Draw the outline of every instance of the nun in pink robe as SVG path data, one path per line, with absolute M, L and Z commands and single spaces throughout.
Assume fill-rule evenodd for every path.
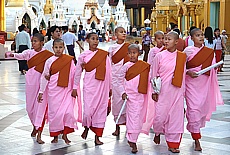
M 95 69 L 90 72 L 85 72 L 83 80 L 83 120 L 82 125 L 89 128 L 99 137 L 101 137 L 103 133 L 103 128 L 104 130 L 107 114 L 107 109 L 108 105 L 109 95 L 111 80 L 111 63 L 108 56 L 107 55 L 106 62 L 106 72 L 104 81 L 95 79 L 95 77 L 96 69 Z M 76 67 L 76 70 L 74 80 L 74 89 L 78 87 L 80 84 L 81 75 L 83 70 L 82 69 L 82 64 L 84 64 L 90 61 L 93 56 L 97 53 L 97 51 L 93 52 L 89 50 L 85 50 L 84 52 L 80 54 Z
M 185 92 L 187 108 L 186 112 L 186 116 L 188 120 L 187 128 L 188 130 L 191 134 L 193 139 L 196 140 L 201 138 L 200 132 L 200 128 L 204 127 L 205 126 L 205 122 L 210 120 L 212 112 L 216 110 L 216 105 L 221 105 L 223 104 L 223 100 L 220 91 L 217 79 L 217 74 L 215 69 L 210 70 L 210 76 L 203 74 L 199 76 L 196 78 L 192 78 L 188 75 L 186 75 L 186 92 Z M 190 61 L 200 50 L 203 46 L 200 48 L 194 46 L 190 46 L 186 48 L 185 48 L 184 52 L 186 53 L 187 57 L 187 61 Z M 186 70 L 189 71 L 197 72 L 201 70 L 201 66 L 200 66 Z M 212 63 L 214 64 L 215 62 L 215 58 L 214 56 Z
M 49 126 L 50 136 L 53 137 L 57 136 L 62 133 L 64 134 L 68 134 L 75 131 L 74 130 L 74 129 L 78 129 L 77 127 L 77 123 L 82 118 L 78 118 L 81 116 L 81 101 L 79 97 L 77 99 L 77 104 L 75 98 L 71 96 L 71 95 L 73 88 L 74 75 L 75 71 L 75 66 L 73 60 L 71 63 L 69 75 L 69 78 L 68 87 L 63 87 L 57 86 L 58 79 L 59 75 L 59 72 L 55 74 L 50 76 L 50 81 L 46 80 L 45 76 L 50 74 L 50 69 L 53 62 L 59 58 L 55 56 L 51 56 L 46 62 L 45 65 L 44 70 L 41 77 L 41 84 L 39 93 L 43 93 L 47 86 L 48 96 L 47 94 L 48 100 L 48 116 Z M 80 93 L 79 90 L 78 88 L 78 93 Z
M 151 48 L 149 52 L 148 59 L 147 63 L 148 62 L 151 66 L 153 64 L 153 60 L 157 53 L 161 52 L 164 48 L 164 46 L 163 46 L 160 48 L 159 49 L 156 45 L 155 47 Z
M 108 51 L 109 53 L 109 57 L 111 58 L 112 68 L 112 113 L 114 116 L 114 121 L 116 121 L 121 108 L 123 104 L 123 102 L 122 97 L 121 99 L 122 93 L 119 91 L 118 86 L 119 88 L 118 79 L 118 74 L 120 70 L 124 63 L 124 59 L 123 59 L 119 62 L 115 64 L 112 63 L 112 57 L 124 44 L 125 43 L 119 44 L 115 43 L 110 47 Z M 126 106 L 121 116 L 118 121 L 118 123 L 119 125 L 127 123 L 126 122 Z
M 153 128 L 156 136 L 159 136 L 161 133 L 165 135 L 165 138 L 169 148 L 179 148 L 180 143 L 182 135 L 184 131 L 184 90 L 185 92 L 184 83 L 183 79 L 181 88 L 172 85 L 172 80 L 176 64 L 177 53 L 176 51 L 172 53 L 166 50 L 165 50 L 155 55 L 157 56 L 153 59 L 152 72 L 151 79 L 160 76 L 162 83 L 160 92 L 158 96 L 158 102 L 155 102 L 155 114 L 153 122 Z M 185 79 L 185 70 L 182 78 Z
M 148 101 L 147 94 L 143 94 L 138 92 L 138 87 L 140 76 L 141 75 L 138 75 L 132 79 L 128 81 L 125 79 L 126 73 L 130 67 L 134 65 L 136 63 L 130 62 L 126 62 L 119 72 L 117 81 L 119 85 L 118 89 L 122 93 L 120 94 L 126 93 L 128 97 L 126 105 L 126 125 L 127 131 L 126 136 L 128 141 L 131 142 L 136 143 L 139 135 L 141 131 L 143 123 L 145 122 L 148 103 Z M 122 97 L 123 96 L 119 97 L 122 98 Z
M 38 130 L 42 131 L 42 130 L 44 126 L 46 109 L 47 105 L 46 92 L 44 89 L 44 94 L 42 103 L 38 103 L 37 98 L 40 86 L 40 83 L 41 73 L 37 71 L 33 68 L 36 68 L 34 67 L 28 70 L 25 76 L 26 80 L 26 110 L 30 119 L 31 123 L 35 126 L 36 130 Z M 39 53 L 33 50 L 26 50 L 21 53 L 13 53 L 15 58 L 19 60 L 29 60 L 34 56 Z M 43 49 L 39 52 L 41 52 L 46 49 Z

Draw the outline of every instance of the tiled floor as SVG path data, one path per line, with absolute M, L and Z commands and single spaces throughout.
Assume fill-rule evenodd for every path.
M 45 155 L 61 155 L 65 154 L 72 155 L 126 155 L 131 154 L 125 136 L 125 127 L 121 127 L 121 135 L 117 138 L 110 134 L 114 131 L 115 125 L 111 114 L 108 116 L 103 137 L 101 139 L 105 145 L 97 146 L 94 145 L 94 134 L 90 132 L 87 140 L 82 140 L 80 136 L 83 130 L 80 123 L 79 126 L 79 130 L 69 135 L 69 139 L 72 140 L 71 145 L 66 145 L 60 137 L 58 144 L 52 144 L 49 142 L 53 139 L 49 137 L 48 129 L 48 125 L 46 125 L 42 137 L 46 144 L 41 145 L 37 144 L 34 138 L 30 137 L 32 127 L 25 110 L 25 95 L 24 91 L 25 87 L 25 77 L 18 72 L 18 65 L 16 60 L 8 60 L 6 61 L 0 61 L 0 142 L 0 155 L 30 155 L 34 154 Z M 227 54 L 224 72 L 219 74 L 218 77 L 221 91 L 226 105 L 217 107 L 217 111 L 212 116 L 211 122 L 207 122 L 206 127 L 202 131 L 202 135 L 201 144 L 203 148 L 203 152 L 197 152 L 193 151 L 193 142 L 187 130 L 185 129 L 180 147 L 181 153 L 179 154 L 190 155 L 196 155 L 200 154 L 209 155 L 230 155 L 230 98 L 229 94 L 230 90 L 230 55 Z M 160 145 L 155 145 L 152 140 L 153 138 L 153 133 L 151 133 L 149 137 L 143 134 L 140 135 L 138 141 L 138 155 L 166 155 L 171 154 L 168 150 L 163 135 L 162 137 Z M 99 46 L 104 49 L 108 49 L 110 43 L 104 43 Z

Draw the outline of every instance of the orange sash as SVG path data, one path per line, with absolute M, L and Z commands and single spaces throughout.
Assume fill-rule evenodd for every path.
M 188 63 L 187 61 L 186 68 L 188 69 L 197 67 L 201 65 L 202 65 L 201 69 L 203 69 L 209 67 L 212 63 L 212 62 L 214 55 L 214 50 L 206 47 L 204 46 Z M 203 74 L 205 74 L 209 76 L 210 75 L 210 71 L 207 72 Z
M 29 59 L 27 63 L 28 65 L 28 67 L 29 69 L 34 67 L 35 65 L 35 70 L 41 73 L 42 73 L 44 68 L 45 62 L 48 58 L 54 55 L 53 53 L 47 50 L 43 50 L 45 51 L 40 52 L 34 56 L 30 59 Z
M 182 82 L 183 81 L 184 67 L 186 60 L 186 54 L 182 52 L 178 51 L 177 50 L 176 67 L 175 65 L 174 75 L 172 81 L 172 85 L 173 85 L 177 87 L 181 88 Z
M 138 87 L 138 92 L 143 94 L 147 94 L 148 82 L 148 78 L 150 69 L 150 65 L 147 63 L 143 61 L 139 60 L 140 61 L 137 61 L 134 65 L 130 67 L 126 73 L 126 76 L 125 77 L 127 81 L 131 80 L 132 79 L 138 75 L 140 74 L 140 77 Z
M 119 62 L 124 58 L 124 63 L 122 64 L 124 64 L 130 60 L 130 58 L 128 56 L 128 46 L 131 44 L 127 43 L 124 43 L 122 47 L 112 56 L 112 62 L 115 64 Z
M 106 69 L 106 58 L 108 54 L 108 52 L 101 49 L 98 49 L 97 53 L 94 55 L 88 63 L 84 65 L 86 71 L 89 72 L 90 72 L 96 68 L 96 72 L 95 79 L 104 81 L 105 77 Z
M 69 77 L 70 70 L 72 59 L 73 61 L 73 57 L 68 55 L 62 54 L 62 56 L 61 56 L 53 62 L 50 68 L 50 75 L 53 75 L 57 73 L 58 71 L 59 73 L 58 82 L 57 86 L 64 87 L 68 87 Z

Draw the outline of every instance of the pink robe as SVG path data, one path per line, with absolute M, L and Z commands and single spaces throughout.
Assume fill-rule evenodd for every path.
M 44 92 L 44 97 L 42 103 L 38 103 L 37 100 L 37 98 L 40 86 L 40 81 L 41 73 L 40 73 L 34 69 L 36 67 L 33 67 L 28 70 L 25 76 L 26 78 L 26 110 L 31 121 L 31 123 L 36 127 L 37 131 L 39 127 L 42 127 L 42 124 L 46 110 L 47 105 L 46 92 Z M 33 50 L 26 50 L 21 53 L 14 53 L 14 57 L 19 60 L 29 60 L 34 56 L 39 53 Z M 40 52 L 44 50 L 46 49 L 42 49 Z
M 107 111 L 109 96 L 110 87 L 111 79 L 111 63 L 108 57 L 107 56 L 106 63 L 106 72 L 104 81 L 95 79 L 95 77 L 96 69 L 95 69 L 90 72 L 85 72 L 83 82 L 83 101 L 84 105 L 83 120 L 82 124 L 83 126 L 99 128 L 104 128 L 107 115 Z M 80 81 L 82 72 L 82 67 L 80 66 L 84 63 L 87 63 L 96 53 L 97 51 L 93 52 L 89 50 L 85 50 L 84 52 L 80 54 L 76 67 L 75 77 L 74 82 L 74 88 L 76 88 L 80 85 Z
M 56 132 L 63 131 L 65 126 L 71 128 L 73 128 L 77 129 L 77 121 L 79 120 L 79 116 L 81 116 L 80 110 L 78 110 L 82 108 L 78 105 L 81 105 L 79 97 L 77 100 L 78 102 L 77 104 L 76 101 L 71 95 L 73 89 L 73 85 L 75 68 L 74 62 L 72 60 L 71 64 L 69 76 L 69 80 L 68 87 L 63 87 L 57 86 L 58 79 L 59 75 L 59 72 L 55 74 L 50 76 L 50 80 L 48 82 L 45 78 L 45 75 L 49 75 L 50 73 L 50 68 L 52 64 L 59 57 L 53 56 L 48 59 L 47 60 L 45 64 L 44 70 L 41 77 L 41 83 L 40 92 L 43 93 L 47 86 L 48 96 L 48 114 L 49 128 L 50 132 Z
M 153 60 L 157 53 L 159 53 L 161 51 L 163 51 L 161 50 L 165 47 L 163 45 L 161 48 L 155 47 L 151 48 L 149 52 L 148 59 L 147 63 L 148 62 L 151 66 L 153 64 Z
M 186 101 L 187 107 L 186 114 L 188 121 L 187 128 L 189 132 L 194 133 L 200 133 L 200 128 L 204 127 L 207 120 L 209 121 L 211 116 L 212 112 L 216 110 L 216 105 L 220 105 L 224 103 L 223 102 L 220 92 L 218 84 L 216 71 L 217 70 L 213 69 L 210 72 L 210 76 L 208 76 L 204 74 L 196 78 L 191 78 L 190 76 L 186 75 Z M 200 50 L 200 48 L 192 46 L 188 46 L 190 47 L 185 48 L 184 52 L 186 53 L 187 57 L 187 61 L 190 61 Z M 189 69 L 187 70 L 196 72 L 201 70 L 201 66 L 198 67 Z M 215 63 L 215 58 L 214 58 L 212 63 Z
M 139 75 L 128 81 L 125 80 L 125 76 L 127 71 L 131 66 L 135 64 L 136 63 L 130 62 L 126 62 L 119 72 L 117 81 L 119 85 L 119 90 L 121 94 L 126 93 L 128 97 L 126 110 L 126 124 L 127 132 L 126 136 L 128 140 L 128 141 L 136 143 L 139 135 L 141 131 L 143 123 L 145 122 L 146 117 L 146 113 L 148 101 L 147 98 L 147 94 L 142 94 L 138 92 L 138 87 L 140 75 Z M 124 100 L 122 100 L 123 102 L 124 104 Z
M 152 70 L 152 74 L 151 78 L 155 77 L 160 76 L 162 83 L 160 93 L 158 97 L 158 102 L 155 102 L 155 115 L 153 123 L 153 128 L 156 135 L 160 135 L 158 134 L 163 133 L 165 134 L 166 141 L 169 142 L 180 143 L 181 137 L 182 132 L 183 134 L 184 128 L 184 89 L 185 91 L 184 84 L 184 80 L 183 80 L 181 88 L 175 86 L 171 84 L 174 73 L 176 62 L 177 53 L 176 51 L 172 53 L 166 50 L 164 50 L 156 55 L 153 61 Z M 185 71 L 183 76 L 183 79 L 185 79 Z
M 124 59 L 123 59 L 119 62 L 115 64 L 112 63 L 112 57 L 124 44 L 125 43 L 119 44 L 115 43 L 109 48 L 108 52 L 110 53 L 109 55 L 111 59 L 112 67 L 112 113 L 114 116 L 114 120 L 115 122 L 122 106 L 123 102 L 122 97 L 121 99 L 122 93 L 119 91 L 118 86 L 119 88 L 118 79 L 118 74 L 120 70 L 123 65 L 124 61 Z M 126 121 L 126 106 L 118 122 L 118 124 L 124 124 Z

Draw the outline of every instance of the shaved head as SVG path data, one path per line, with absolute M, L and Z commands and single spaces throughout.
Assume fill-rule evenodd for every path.
M 162 31 L 157 31 L 154 33 L 154 37 L 155 37 L 159 35 L 163 35 L 164 37 L 164 32 Z
M 190 36 L 194 36 L 194 35 L 196 32 L 201 31 L 199 28 L 195 28 L 191 30 L 190 35 Z
M 124 28 L 120 26 L 121 27 L 117 27 L 115 30 L 115 33 L 120 29 L 126 30 Z
M 169 35 L 172 36 L 173 36 L 173 38 L 177 40 L 178 38 L 179 40 L 179 36 L 177 32 L 173 31 L 170 32 L 166 34 L 169 36 Z

